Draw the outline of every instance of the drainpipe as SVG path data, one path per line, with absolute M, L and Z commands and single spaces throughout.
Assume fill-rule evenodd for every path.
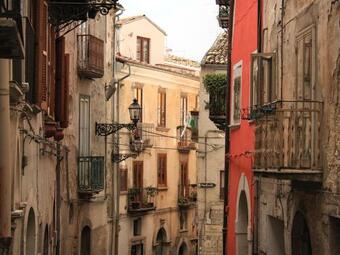
M 10 71 L 9 67 L 10 61 L 5 59 L 0 59 L 0 131 L 1 129 L 0 136 L 0 254 L 9 254 L 9 249 L 11 241 L 11 191 L 11 180 L 10 157 L 10 114 L 9 91 L 9 87 Z
M 229 0 L 230 8 L 230 14 L 229 21 L 228 36 L 227 69 L 227 84 L 226 91 L 227 99 L 225 110 L 226 115 L 225 136 L 225 166 L 224 173 L 225 185 L 224 194 L 223 227 L 223 255 L 227 255 L 227 234 L 228 214 L 229 200 L 228 202 L 229 178 L 230 166 L 228 157 L 230 150 L 230 130 L 229 126 L 230 122 L 230 108 L 231 96 L 230 89 L 232 85 L 231 82 L 231 74 L 232 66 L 231 62 L 232 48 L 233 26 L 234 6 L 234 0 Z

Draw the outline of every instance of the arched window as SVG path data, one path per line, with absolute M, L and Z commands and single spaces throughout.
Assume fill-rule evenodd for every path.
M 26 255 L 34 255 L 36 247 L 35 248 L 36 238 L 36 233 L 35 218 L 35 214 L 33 208 L 31 208 L 29 212 L 27 224 L 26 237 Z
M 178 255 L 188 255 L 188 250 L 187 246 L 185 242 L 183 242 L 180 247 L 179 250 Z
M 166 241 L 167 239 L 166 232 L 164 228 L 160 228 L 158 232 L 156 238 L 156 255 L 166 255 L 167 253 Z
M 81 236 L 81 250 L 80 255 L 91 255 L 91 231 L 90 227 L 86 226 L 82 229 Z

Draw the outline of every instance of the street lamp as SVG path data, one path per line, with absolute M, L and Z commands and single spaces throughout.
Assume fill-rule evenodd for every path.
M 98 136 L 107 136 L 113 133 L 115 133 L 121 129 L 124 128 L 128 129 L 130 131 L 136 129 L 138 121 L 139 121 L 141 114 L 142 109 L 140 105 L 138 103 L 137 99 L 134 99 L 132 104 L 129 107 L 129 112 L 132 123 L 123 124 L 119 123 L 95 123 L 95 128 L 97 137 Z

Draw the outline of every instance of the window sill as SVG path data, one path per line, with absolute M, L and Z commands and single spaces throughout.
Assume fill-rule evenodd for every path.
M 128 191 L 120 191 L 120 195 L 127 195 L 128 193 Z
M 157 126 L 155 129 L 157 130 L 155 131 L 167 132 L 171 129 L 166 127 Z
M 180 228 L 179 233 L 185 233 L 189 231 L 186 229 L 181 229 Z
M 157 189 L 159 191 L 164 191 L 168 190 L 168 187 L 166 186 L 158 186 Z

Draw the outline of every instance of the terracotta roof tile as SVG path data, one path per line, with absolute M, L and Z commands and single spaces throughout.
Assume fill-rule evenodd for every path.
M 201 63 L 202 65 L 207 64 L 227 65 L 227 59 L 228 43 L 227 32 L 222 32 L 217 38 L 212 46 L 208 51 L 203 58 Z

